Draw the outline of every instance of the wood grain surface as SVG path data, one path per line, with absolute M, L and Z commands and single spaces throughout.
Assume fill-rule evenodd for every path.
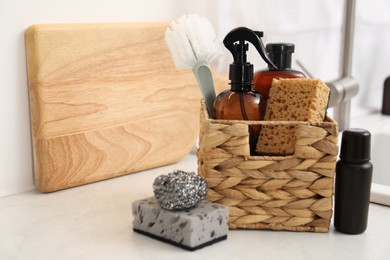
M 192 148 L 198 135 L 199 127 L 199 102 L 201 95 L 194 76 L 191 71 L 177 71 L 164 41 L 164 32 L 169 23 L 125 23 L 117 24 L 34 25 L 27 29 L 25 35 L 34 159 L 35 184 L 40 191 L 49 192 L 123 175 L 176 162 L 185 156 Z

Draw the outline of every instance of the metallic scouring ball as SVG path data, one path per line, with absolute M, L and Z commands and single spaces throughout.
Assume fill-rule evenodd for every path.
M 153 184 L 153 189 L 155 197 L 159 202 L 162 208 L 170 210 L 181 210 L 193 208 L 195 207 L 206 197 L 208 188 L 207 184 L 200 176 L 193 172 L 187 172 L 178 170 L 166 175 L 161 175 L 156 178 Z

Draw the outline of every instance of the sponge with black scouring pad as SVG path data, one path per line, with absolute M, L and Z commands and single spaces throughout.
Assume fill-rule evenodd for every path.
M 133 227 L 134 231 L 151 237 L 180 247 L 192 251 L 202 248 L 227 238 L 228 226 L 228 207 L 222 205 L 209 202 L 202 202 L 192 209 L 178 210 L 168 210 L 161 207 L 159 202 L 153 197 L 136 201 L 132 205 L 132 211 L 134 216 Z

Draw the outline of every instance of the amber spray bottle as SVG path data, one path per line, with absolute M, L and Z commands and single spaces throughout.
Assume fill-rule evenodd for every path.
M 270 43 L 266 45 L 266 51 L 269 57 L 276 66 L 278 68 L 270 67 L 270 66 L 266 69 L 256 71 L 254 75 L 254 84 L 253 88 L 257 91 L 262 94 L 264 98 L 268 99 L 270 89 L 274 78 L 305 78 L 305 74 L 299 71 L 291 69 L 292 54 L 295 48 L 294 44 L 290 43 Z
M 214 104 L 214 113 L 216 119 L 238 120 L 254 120 L 258 121 L 263 120 L 266 108 L 266 101 L 262 95 L 252 89 L 253 81 L 253 65 L 247 61 L 246 52 L 248 49 L 248 45 L 247 41 L 253 44 L 261 55 L 271 67 L 275 67 L 265 54 L 265 50 L 261 40 L 262 32 L 255 32 L 245 27 L 239 27 L 229 32 L 226 36 L 223 42 L 225 46 L 233 55 L 234 61 L 229 68 L 229 77 L 231 88 L 220 93 L 217 97 Z M 254 155 L 257 141 L 261 126 L 249 125 L 249 131 L 250 137 L 249 141 L 251 154 Z

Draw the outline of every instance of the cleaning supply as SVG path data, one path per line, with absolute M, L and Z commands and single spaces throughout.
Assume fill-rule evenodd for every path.
M 335 196 L 334 221 L 334 227 L 340 232 L 351 234 L 361 234 L 366 230 L 367 226 L 371 188 L 373 166 L 370 161 L 370 148 L 371 136 L 370 132 L 364 129 L 354 128 L 343 131 L 340 155 L 340 159 L 336 165 Z
M 384 84 L 383 94 L 382 105 L 381 113 L 385 115 L 390 115 L 390 76 L 385 79 Z
M 246 53 L 248 49 L 248 45 L 247 41 L 253 44 L 263 58 L 269 62 L 271 66 L 275 67 L 265 54 L 264 47 L 261 40 L 262 32 L 257 33 L 245 27 L 238 27 L 229 32 L 226 36 L 223 42 L 225 46 L 232 54 L 234 60 L 229 69 L 229 77 L 231 88 L 224 91 L 217 96 L 214 106 L 215 116 L 216 119 L 238 120 L 254 120 L 258 121 L 263 119 L 266 107 L 266 101 L 261 94 L 252 89 L 253 71 L 253 65 L 247 61 Z M 250 150 L 252 155 L 254 152 L 260 129 L 260 126 L 253 126 L 249 125 L 250 141 Z
M 208 188 L 206 181 L 201 177 L 193 172 L 187 172 L 179 170 L 168 174 L 158 176 L 153 183 L 153 191 L 156 196 L 132 202 L 132 211 L 134 216 L 133 225 L 134 231 L 151 237 L 192 251 L 212 244 L 227 238 L 229 207 L 214 203 L 202 201 L 207 194 Z
M 211 24 L 206 18 L 195 15 L 184 15 L 179 18 L 176 23 L 174 20 L 167 29 L 165 33 L 165 39 L 173 58 L 176 69 L 183 70 L 192 69 L 202 93 L 204 99 L 206 103 L 210 117 L 213 118 L 213 106 L 216 95 L 215 93 L 214 84 L 210 63 L 221 54 L 221 47 L 217 39 L 214 29 Z
M 158 202 L 153 196 L 149 198 L 140 200 L 133 202 L 132 207 L 132 211 L 134 216 L 133 225 L 133 230 L 138 233 L 169 243 L 188 250 L 193 251 L 226 239 L 227 239 L 228 225 L 228 207 L 223 205 L 203 201 L 197 207 L 188 210 L 172 211 L 162 208 Z
M 153 190 L 155 197 L 159 202 L 162 207 L 169 210 L 182 209 L 188 209 L 196 207 L 200 202 L 204 200 L 207 194 L 208 187 L 206 182 L 198 175 L 194 172 L 187 172 L 178 170 L 166 175 L 161 175 L 156 178 L 153 184 Z
M 254 84 L 253 88 L 257 91 L 262 94 L 264 98 L 268 99 L 273 78 L 305 78 L 305 74 L 299 71 L 291 69 L 292 54 L 295 48 L 294 44 L 290 43 L 270 43 L 266 45 L 266 51 L 269 57 L 276 66 L 278 68 L 270 67 L 269 65 L 267 69 L 259 70 L 254 74 Z
M 330 91 L 328 86 L 322 81 L 318 79 L 294 78 L 288 79 L 273 79 L 264 120 L 269 121 L 297 121 L 320 122 L 324 121 L 326 113 Z M 257 145 L 256 150 L 259 154 L 274 155 L 290 155 L 294 153 L 295 149 L 295 126 L 289 125 L 278 124 L 280 125 L 263 126 Z

